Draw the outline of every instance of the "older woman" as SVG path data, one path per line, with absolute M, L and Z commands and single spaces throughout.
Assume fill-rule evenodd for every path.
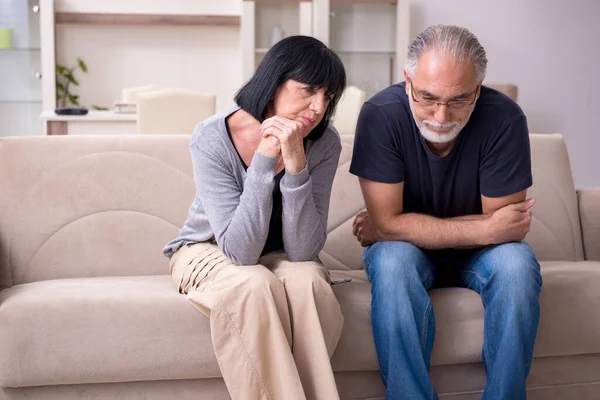
M 214 116 L 198 124 L 190 145 L 197 191 L 186 221 L 178 237 L 165 247 L 164 253 L 169 257 L 172 276 L 181 293 L 185 293 L 192 304 L 210 319 L 213 346 L 226 385 L 233 399 L 314 399 L 333 400 L 339 398 L 329 358 L 337 345 L 344 320 L 330 284 L 329 274 L 317 257 L 325 242 L 330 193 L 341 150 L 339 135 L 330 124 L 332 113 L 345 87 L 346 79 L 344 68 L 338 56 L 317 39 L 295 35 L 278 42 L 265 56 L 254 75 L 237 94 L 235 108 Z

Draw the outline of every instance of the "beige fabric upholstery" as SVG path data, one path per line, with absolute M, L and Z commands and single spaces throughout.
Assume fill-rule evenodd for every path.
M 200 317 L 184 297 L 177 293 L 169 276 L 50 280 L 15 286 L 0 293 L 0 386 L 22 386 L 221 377 L 212 350 L 208 320 Z M 600 354 L 600 336 L 589 332 L 600 332 L 600 319 L 596 318 L 596 308 L 600 301 L 600 262 L 567 263 L 563 262 L 547 262 L 542 265 L 544 288 L 541 299 L 542 315 L 535 354 L 536 358 L 591 354 Z M 479 297 L 472 291 L 454 288 L 432 291 L 437 328 L 432 366 L 479 363 L 482 343 L 483 309 Z M 378 367 L 370 323 L 370 286 L 363 271 L 332 273 L 333 280 L 351 275 L 353 282 L 336 286 L 334 290 L 345 314 L 345 327 L 332 361 L 335 372 L 362 371 L 377 371 Z M 64 364 L 56 360 L 70 360 Z
M 512 84 L 504 84 L 488 83 L 484 82 L 484 85 L 499 91 L 503 93 L 515 101 L 518 101 L 518 88 L 516 85 Z
M 220 400 L 230 400 L 222 380 L 218 378 L 204 378 L 206 379 L 151 381 L 95 384 L 63 385 L 17 388 L 0 388 L 0 399 L 18 399 L 69 400 L 85 398 L 98 400 L 137 399 L 170 400 L 174 399 L 191 400 L 203 399 Z M 557 357 L 534 359 L 528 382 L 528 400 L 596 399 L 598 392 L 598 371 L 600 371 L 600 355 L 586 355 L 584 356 Z M 485 382 L 485 375 L 481 362 L 457 365 L 433 367 L 431 371 L 432 379 L 442 399 L 455 400 L 480 400 L 482 388 Z M 339 372 L 335 374 L 341 399 L 354 399 L 384 400 L 385 393 L 378 371 L 361 371 L 359 372 Z M 575 386 L 569 382 L 578 382 Z
M 589 332 L 600 332 L 600 320 L 597 316 L 596 305 L 600 303 L 600 292 L 596 289 L 600 283 L 600 262 L 545 262 L 541 264 L 544 285 L 541 297 L 541 319 L 535 356 L 542 357 L 600 353 L 600 335 L 590 335 Z M 483 335 L 483 307 L 477 293 L 466 289 L 452 288 L 431 291 L 436 319 L 436 339 L 431 362 L 433 366 L 467 363 L 480 361 Z M 358 366 L 369 370 L 377 368 L 375 349 L 371 345 L 365 346 L 364 342 L 372 342 L 372 334 L 370 330 L 370 286 L 363 271 L 348 273 L 335 271 L 333 276 L 352 276 L 353 282 L 335 288 L 345 316 L 345 327 L 332 363 L 337 370 L 354 370 Z M 342 349 L 354 349 L 349 352 Z
M 163 85 L 150 84 L 149 85 L 127 88 L 122 89 L 122 102 L 129 103 L 137 103 L 137 96 L 142 93 L 147 92 L 161 90 L 165 89 Z
M 168 274 L 168 260 L 161 255 L 162 245 L 176 235 L 195 193 L 188 147 L 190 135 L 88 136 L 0 138 L 0 287 L 7 288 L 0 292 L 0 387 L 0 399 L 153 398 L 227 398 L 212 349 L 208 322 L 175 289 Z M 589 258 L 597 257 L 598 189 L 586 189 L 579 193 L 581 220 L 564 141 L 560 135 L 532 135 L 534 186 L 530 193 L 537 198 L 532 229 L 528 238 L 542 261 L 543 289 L 541 296 L 542 317 L 529 384 L 529 399 L 596 399 L 600 382 L 600 320 L 596 315 L 600 297 L 600 261 L 583 261 L 582 228 Z M 334 278 L 351 277 L 354 281 L 334 287 L 345 317 L 345 326 L 332 362 L 343 398 L 374 399 L 383 397 L 370 322 L 370 286 L 362 269 L 362 249 L 351 234 L 352 217 L 364 206 L 356 178 L 348 173 L 352 136 L 344 137 L 339 169 L 334 182 L 328 229 L 330 234 L 321 257 Z M 432 358 L 432 376 L 442 398 L 471 400 L 478 397 L 486 379 L 480 361 L 484 309 L 478 296 L 469 290 L 452 288 L 432 291 L 438 332 Z
M 366 99 L 366 92 L 356 86 L 350 85 L 345 90 L 336 108 L 336 112 L 333 119 L 333 124 L 341 135 L 354 135 L 358 117 L 361 108 Z
M 216 105 L 216 95 L 200 93 L 185 89 L 163 89 L 165 90 L 141 92 L 137 96 L 137 133 L 154 134 L 191 134 L 198 123 L 214 114 Z
M 533 179 L 533 186 L 528 192 L 528 196 L 536 197 L 536 203 L 532 210 L 533 214 L 533 221 L 527 239 L 535 251 L 539 260 L 560 260 L 579 261 L 584 259 L 577 200 L 569 158 L 563 136 L 558 134 L 531 134 L 531 144 Z
M 0 139 L 0 287 L 49 279 L 107 276 L 147 275 L 168 273 L 165 259 L 161 253 L 163 245 L 174 237 L 185 220 L 187 209 L 193 199 L 195 191 L 188 148 L 190 135 L 165 136 L 161 135 L 140 136 L 128 135 L 114 137 L 102 135 L 86 137 L 79 136 L 14 138 Z M 130 251 L 135 248 L 146 248 L 146 252 Z
M 600 261 L 600 188 L 588 188 L 578 191 L 579 209 L 586 259 Z

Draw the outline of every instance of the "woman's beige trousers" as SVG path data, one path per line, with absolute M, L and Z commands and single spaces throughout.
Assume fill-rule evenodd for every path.
M 235 266 L 214 243 L 199 243 L 191 246 L 184 246 L 173 255 L 170 265 L 172 277 L 180 292 L 186 294 L 191 304 L 210 319 L 213 346 L 224 381 L 233 400 L 317 400 L 339 400 L 330 360 L 339 339 L 343 323 L 340 307 L 330 285 L 328 271 L 318 262 L 290 262 L 283 252 L 270 253 L 262 257 L 256 266 Z

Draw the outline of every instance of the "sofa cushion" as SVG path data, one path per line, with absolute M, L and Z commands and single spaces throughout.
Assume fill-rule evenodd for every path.
M 0 292 L 0 387 L 17 387 L 44 385 L 219 377 L 220 373 L 212 349 L 208 320 L 188 303 L 186 297 L 177 293 L 169 276 L 144 277 L 84 278 L 47 281 L 20 285 Z M 600 262 L 543 263 L 544 288 L 542 294 L 542 315 L 535 355 L 539 357 L 600 353 L 600 336 L 589 332 L 600 332 L 600 321 L 597 317 L 597 307 L 600 302 Z M 479 362 L 482 342 L 483 310 L 478 294 L 466 289 L 452 288 L 432 291 L 437 329 L 432 365 L 439 365 Z M 344 329 L 332 361 L 335 371 L 361 371 L 378 369 L 370 321 L 370 286 L 363 271 L 333 271 L 332 278 L 352 277 L 352 282 L 333 286 L 345 316 Z
M 0 292 L 0 386 L 17 387 L 21 386 L 110 382 L 162 379 L 188 379 L 200 377 L 219 377 L 220 373 L 212 349 L 208 320 L 189 304 L 186 297 L 178 293 L 169 276 L 63 279 L 19 285 Z
M 575 355 L 600 353 L 600 330 L 600 320 L 597 309 L 600 304 L 600 262 L 542 262 L 543 289 L 541 295 L 541 318 L 534 356 L 539 357 Z M 431 366 L 480 362 L 483 340 L 483 308 L 479 295 L 471 290 L 459 288 L 431 290 L 436 323 L 436 336 L 431 362 Z M 332 362 L 336 371 L 369 369 L 377 367 L 370 322 L 370 286 L 366 281 L 366 275 L 361 271 L 334 271 L 331 276 L 346 276 L 355 278 L 352 283 L 339 285 L 335 288 L 345 316 L 344 329 Z

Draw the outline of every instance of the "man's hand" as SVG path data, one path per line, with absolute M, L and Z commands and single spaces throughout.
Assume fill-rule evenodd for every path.
M 523 240 L 530 229 L 531 221 L 532 217 L 530 209 L 535 203 L 535 199 L 531 198 L 522 202 L 511 204 L 497 210 L 486 220 L 487 224 L 487 237 L 490 244 L 500 244 L 510 242 L 515 242 Z
M 362 210 L 357 213 L 353 222 L 353 234 L 357 239 L 363 247 L 365 247 L 377 241 L 381 241 L 382 237 L 377 231 L 374 227 L 369 217 L 367 210 Z
M 264 136 L 276 138 L 279 142 L 281 147 L 281 154 L 285 168 L 289 173 L 296 174 L 302 171 L 306 165 L 306 158 L 303 143 L 305 127 L 300 121 L 293 121 L 283 117 L 275 116 L 265 120 L 261 126 L 261 131 Z

